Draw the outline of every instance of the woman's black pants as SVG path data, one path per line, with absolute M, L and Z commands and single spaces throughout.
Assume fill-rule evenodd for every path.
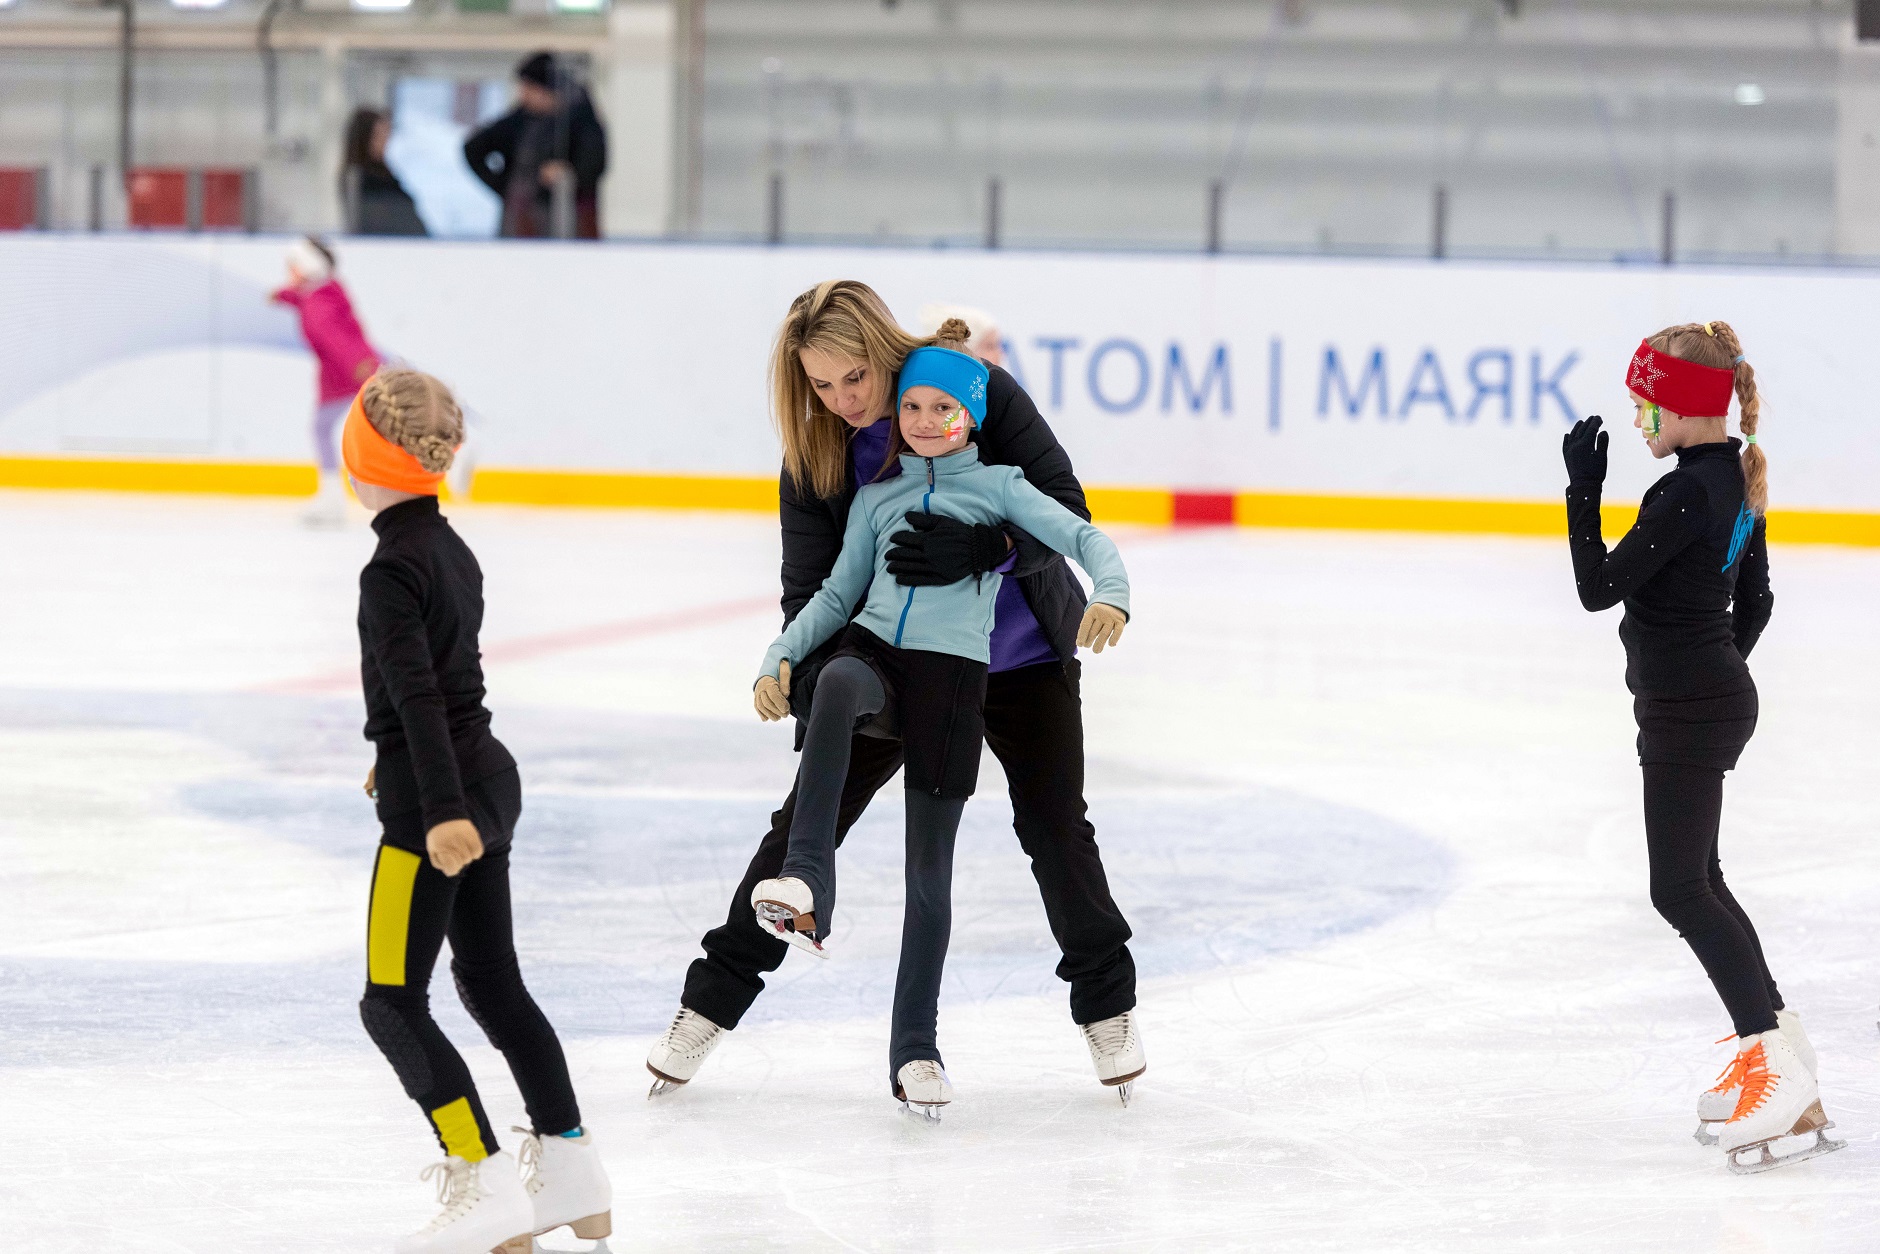
M 1051 929 L 1063 955 L 1056 973 L 1069 984 L 1072 1019 L 1082 1025 L 1122 1014 L 1136 1005 L 1135 970 L 1127 945 L 1131 931 L 1113 900 L 1083 796 L 1083 737 L 1077 661 L 1066 666 L 1050 663 L 989 675 L 984 708 L 985 740 L 1007 774 L 1017 836 L 1031 863 Z M 776 877 L 783 865 L 803 779 L 778 810 L 734 895 L 725 922 L 703 936 L 704 956 L 690 964 L 681 1004 L 724 1028 L 735 1028 L 764 987 L 764 975 L 777 969 L 790 947 L 757 927 L 750 904 L 751 891 L 760 880 Z M 851 740 L 849 766 L 839 797 L 836 828 L 838 844 L 877 793 L 902 766 L 902 748 L 898 741 L 857 734 Z

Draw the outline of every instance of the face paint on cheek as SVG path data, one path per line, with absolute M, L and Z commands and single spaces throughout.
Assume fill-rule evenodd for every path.
M 1655 438 L 1660 434 L 1661 426 L 1661 412 L 1660 407 L 1654 404 L 1647 404 L 1641 411 L 1641 430 L 1644 437 L 1649 440 Z
M 967 430 L 968 420 L 964 408 L 960 407 L 955 410 L 944 425 L 942 434 L 946 440 L 951 441 L 959 438 Z

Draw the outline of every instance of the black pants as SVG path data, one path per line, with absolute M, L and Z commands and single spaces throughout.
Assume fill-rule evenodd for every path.
M 388 820 L 378 855 L 372 892 L 368 941 L 369 980 L 360 1008 L 365 1028 L 392 1065 L 407 1094 L 421 1106 L 445 1152 L 476 1162 L 500 1148 L 464 1061 L 430 1015 L 428 986 L 442 943 L 448 936 L 452 952 L 451 968 L 460 1000 L 510 1067 L 535 1132 L 550 1136 L 579 1128 L 580 1116 L 559 1039 L 523 984 L 514 945 L 508 875 L 510 837 L 522 806 L 518 774 L 513 769 L 465 789 L 471 816 L 489 851 L 454 877 L 445 877 L 423 855 L 422 821 L 416 814 Z
M 1723 879 L 1718 852 L 1724 771 L 1716 768 L 1672 763 L 1643 764 L 1645 821 L 1650 863 L 1652 904 L 1691 946 L 1731 1016 L 1739 1038 L 1776 1028 L 1775 1013 L 1784 1003 L 1766 964 L 1755 929 Z
M 1135 969 L 1126 944 L 1132 933 L 1111 896 L 1083 795 L 1084 763 L 1077 661 L 1064 666 L 1052 663 L 989 675 L 984 708 L 985 740 L 1007 774 L 1017 836 L 1031 863 L 1053 935 L 1063 955 L 1056 973 L 1069 983 L 1072 1018 L 1081 1024 L 1113 1017 L 1135 1007 Z M 726 922 L 703 936 L 704 957 L 690 964 L 681 1003 L 725 1028 L 735 1028 L 764 987 L 763 975 L 779 967 L 789 946 L 757 927 L 749 902 L 757 881 L 776 876 L 783 863 L 799 792 L 795 787 L 777 812 L 732 899 Z M 858 735 L 852 739 L 849 771 L 841 792 L 837 820 L 837 844 L 902 764 L 900 742 Z

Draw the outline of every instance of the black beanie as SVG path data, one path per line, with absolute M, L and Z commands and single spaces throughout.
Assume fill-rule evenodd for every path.
M 552 90 L 557 88 L 557 67 L 554 56 L 545 50 L 530 55 L 517 66 L 515 73 L 517 78 Z

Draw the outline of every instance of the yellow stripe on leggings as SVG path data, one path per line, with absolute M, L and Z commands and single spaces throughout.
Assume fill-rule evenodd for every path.
M 370 908 L 368 940 L 369 982 L 376 985 L 403 986 L 406 982 L 406 953 L 410 911 L 415 880 L 421 860 L 416 854 L 381 844 L 377 865 Z
M 447 1153 L 473 1163 L 488 1157 L 475 1116 L 466 1097 L 461 1097 L 430 1112 L 430 1116 Z

